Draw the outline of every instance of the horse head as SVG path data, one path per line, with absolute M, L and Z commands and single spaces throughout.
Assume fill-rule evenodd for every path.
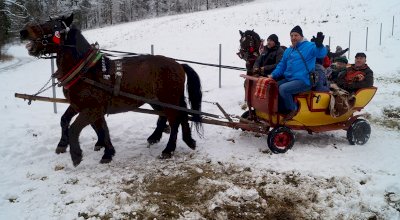
M 20 36 L 21 40 L 28 40 L 29 42 L 26 47 L 30 55 L 34 56 L 39 57 L 53 53 L 57 53 L 60 48 L 60 46 L 64 45 L 73 20 L 73 13 L 68 17 L 63 16 L 55 18 L 51 18 L 44 22 L 31 22 L 25 25 L 24 29 L 20 31 Z
M 253 30 L 248 30 L 244 32 L 240 31 L 239 32 L 241 36 L 239 41 L 240 43 L 240 48 L 238 53 L 237 54 L 240 58 L 246 61 L 246 62 L 254 60 L 260 55 L 259 52 L 259 48 L 261 43 L 261 39 L 259 35 Z

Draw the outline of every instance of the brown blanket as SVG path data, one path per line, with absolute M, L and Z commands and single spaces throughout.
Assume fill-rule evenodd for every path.
M 331 95 L 329 107 L 330 115 L 335 118 L 339 117 L 345 114 L 353 108 L 355 104 L 356 99 L 354 95 L 343 89 L 339 88 L 336 84 L 332 84 L 330 90 L 331 88 Z

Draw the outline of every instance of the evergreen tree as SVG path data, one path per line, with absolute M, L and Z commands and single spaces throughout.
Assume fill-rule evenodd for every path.
M 8 11 L 9 9 L 5 3 L 5 1 L 4 0 L 0 0 L 0 42 L 0 58 L 2 54 L 2 48 L 4 45 L 8 40 L 10 36 L 10 20 L 8 15 Z

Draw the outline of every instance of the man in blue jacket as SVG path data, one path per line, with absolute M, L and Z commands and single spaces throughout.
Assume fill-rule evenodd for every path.
M 302 30 L 299 26 L 295 26 L 290 33 L 291 41 L 292 45 L 286 49 L 281 60 L 274 71 L 272 73 L 272 79 L 278 80 L 279 90 L 279 111 L 286 114 L 285 120 L 288 120 L 292 118 L 297 114 L 298 108 L 293 99 L 293 95 L 311 90 L 311 85 L 309 72 L 315 69 L 316 58 L 323 58 L 327 55 L 327 50 L 323 45 L 324 36 L 322 32 L 318 32 L 317 37 L 313 37 L 312 42 L 308 41 L 304 38 Z

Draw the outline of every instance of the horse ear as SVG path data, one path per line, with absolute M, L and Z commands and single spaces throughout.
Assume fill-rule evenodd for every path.
M 242 37 L 244 34 L 240 29 L 239 32 Z
M 72 23 L 74 14 L 72 12 L 71 15 L 67 18 L 65 20 L 66 25 L 69 27 Z

